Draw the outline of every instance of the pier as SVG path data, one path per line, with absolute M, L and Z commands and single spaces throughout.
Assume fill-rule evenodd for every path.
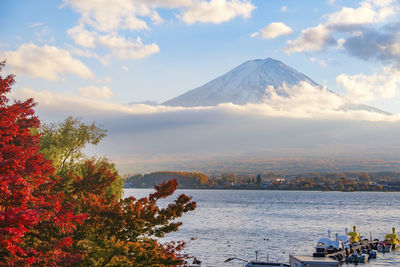
M 359 244 L 355 244 L 343 250 L 332 253 L 328 253 L 322 257 L 328 257 L 336 260 L 342 263 L 347 261 L 350 256 L 355 252 L 359 253 L 360 255 L 363 251 L 367 251 L 376 250 L 379 240 L 371 241 L 367 239 L 364 239 L 359 242 Z M 319 256 L 315 255 L 317 253 L 314 253 L 315 256 L 320 257 L 323 255 Z
M 334 252 L 318 252 L 314 253 L 312 257 L 310 256 L 306 256 L 290 255 L 290 266 L 305 266 L 309 267 L 316 266 L 336 267 L 344 263 L 348 263 L 350 258 L 355 251 L 358 254 L 362 254 L 363 251 L 367 251 L 376 250 L 379 241 L 377 240 L 372 241 L 365 239 L 360 241 L 360 242 L 342 250 Z
M 331 239 L 330 235 L 330 231 L 328 231 L 328 238 L 319 238 L 316 249 L 311 258 L 310 256 L 304 256 L 290 255 L 290 266 L 302 267 L 323 266 L 338 266 L 344 263 L 352 263 L 356 264 L 369 262 L 369 260 L 377 257 L 377 251 L 385 253 L 386 252 L 390 252 L 394 249 L 398 248 L 400 242 L 398 234 L 397 235 L 394 228 L 392 228 L 392 233 L 385 235 L 384 241 L 380 241 L 377 239 L 372 240 L 372 236 L 370 232 L 370 239 L 362 239 L 356 229 L 355 225 L 352 232 L 347 232 L 347 228 L 345 229 L 346 235 L 335 234 L 335 239 Z

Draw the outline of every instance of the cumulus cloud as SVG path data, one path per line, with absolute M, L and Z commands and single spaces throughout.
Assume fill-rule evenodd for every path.
M 394 15 L 397 9 L 392 6 L 395 1 L 361 1 L 359 8 L 342 7 L 342 9 L 338 11 L 328 15 L 328 19 L 327 24 L 331 27 L 339 27 L 344 26 L 365 24 L 376 23 L 384 21 L 388 17 Z
M 114 95 L 112 91 L 108 87 L 104 86 L 103 87 L 91 86 L 85 86 L 87 87 L 80 88 L 79 91 L 82 96 L 88 97 L 105 98 L 109 98 L 113 96 Z
M 209 1 L 191 1 L 192 3 L 184 7 L 183 13 L 179 16 L 181 20 L 188 24 L 192 24 L 196 22 L 211 23 L 220 23 L 228 21 L 234 18 L 239 16 L 245 19 L 249 18 L 252 12 L 255 8 L 249 1 L 231 0 L 232 1 L 222 0 L 211 0 Z
M 77 45 L 79 45 L 88 48 L 94 48 L 95 46 L 95 42 L 97 38 L 97 33 L 88 31 L 84 28 L 84 25 L 80 24 L 68 30 L 67 32 Z
M 93 72 L 85 65 L 80 60 L 73 58 L 69 52 L 53 46 L 46 45 L 41 47 L 31 43 L 29 44 L 22 44 L 16 51 L 10 51 L 0 52 L 0 58 L 7 59 L 7 65 L 15 74 L 19 75 L 42 78 L 49 80 L 57 80 L 63 74 L 71 74 L 79 76 L 79 77 L 92 79 L 94 76 Z
M 136 40 L 130 40 L 115 33 L 102 35 L 92 31 L 87 31 L 82 25 L 78 25 L 67 32 L 74 39 L 75 43 L 81 46 L 89 48 L 93 48 L 97 45 L 103 46 L 109 48 L 114 56 L 120 59 L 139 59 L 147 57 L 160 51 L 158 45 L 154 43 L 150 44 L 143 44 L 141 38 L 137 36 Z M 75 49 L 75 54 L 85 57 L 91 57 L 98 58 L 103 64 L 107 64 L 112 55 L 106 55 L 101 57 L 92 52 Z
M 144 45 L 139 36 L 135 41 L 125 39 L 124 37 L 113 34 L 103 35 L 99 37 L 97 41 L 100 45 L 105 46 L 111 49 L 113 54 L 120 59 L 139 59 L 147 57 L 151 55 L 159 52 L 160 50 L 157 44 L 153 43 Z
M 399 93 L 400 85 L 400 70 L 394 67 L 385 67 L 382 73 L 374 73 L 370 75 L 360 74 L 353 75 L 341 74 L 336 78 L 336 82 L 344 88 L 347 92 L 346 97 L 350 99 L 355 102 L 359 103 L 381 98 L 393 98 Z
M 139 19 L 137 16 L 151 16 L 151 8 L 139 1 L 124 0 L 110 1 L 73 0 L 67 0 L 63 2 L 72 7 L 72 9 L 81 14 L 80 22 L 89 25 L 97 30 L 107 32 L 119 29 L 129 29 L 133 30 L 144 29 L 148 29 L 147 23 L 143 19 Z
M 340 38 L 341 42 L 337 47 L 344 43 L 345 38 L 357 35 L 362 36 L 364 32 L 369 26 L 385 22 L 389 18 L 397 14 L 400 9 L 400 6 L 398 2 L 394 0 L 366 0 L 360 2 L 358 8 L 347 7 L 343 7 L 338 11 L 326 15 L 326 22 L 322 23 L 317 26 L 304 29 L 299 37 L 295 40 L 289 41 L 285 51 L 289 53 L 294 52 L 307 52 L 320 51 L 327 47 L 338 44 L 334 36 L 336 34 L 344 34 L 344 36 Z
M 281 6 L 283 7 L 279 10 L 282 12 L 286 12 L 288 10 L 287 7 L 288 6 Z
M 74 0 L 65 0 L 64 3 L 70 6 L 81 15 L 80 21 L 85 24 L 89 25 L 99 31 L 108 32 L 114 31 L 120 29 L 128 29 L 133 30 L 148 29 L 149 27 L 144 18 L 148 18 L 155 24 L 161 23 L 162 19 L 157 10 L 160 9 L 177 9 L 180 13 L 176 16 L 187 24 L 192 24 L 196 22 L 209 23 L 219 23 L 227 21 L 239 16 L 245 18 L 251 17 L 251 13 L 256 7 L 248 0 L 167 0 L 128 0 L 106 1 Z
M 261 34 L 262 38 L 267 39 L 273 39 L 283 35 L 288 35 L 293 33 L 293 30 L 288 26 L 281 22 L 273 22 L 268 25 L 264 28 L 262 29 L 258 32 L 252 34 L 251 37 L 253 37 L 257 36 Z
M 309 28 L 303 30 L 299 38 L 293 41 L 291 40 L 288 41 L 288 47 L 284 50 L 288 53 L 296 52 L 313 51 L 318 51 L 322 50 L 325 46 L 330 45 L 336 44 L 335 39 L 331 35 L 331 30 L 326 27 L 326 25 L 320 24 L 318 26 Z

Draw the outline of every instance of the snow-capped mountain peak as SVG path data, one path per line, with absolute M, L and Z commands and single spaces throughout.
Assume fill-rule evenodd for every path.
M 300 82 L 306 82 L 319 87 L 319 85 L 308 77 L 286 65 L 280 61 L 270 58 L 247 61 L 223 75 L 218 77 L 204 85 L 195 89 L 189 91 L 177 97 L 167 101 L 162 104 L 170 106 L 213 106 L 222 103 L 230 102 L 236 104 L 257 103 L 262 102 L 268 95 L 266 87 L 273 86 L 278 94 L 286 96 L 287 92 L 279 90 L 280 86 L 284 83 L 289 86 L 294 85 Z

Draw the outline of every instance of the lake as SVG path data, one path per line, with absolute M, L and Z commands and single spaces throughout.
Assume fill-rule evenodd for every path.
M 333 192 L 299 191 L 233 190 L 176 190 L 175 195 L 183 193 L 192 196 L 197 203 L 197 209 L 186 214 L 179 220 L 184 222 L 178 232 L 170 234 L 167 239 L 188 241 L 193 237 L 197 239 L 189 242 L 185 251 L 202 261 L 202 266 L 241 266 L 241 263 L 223 263 L 226 258 L 235 256 L 246 259 L 255 259 L 255 250 L 259 250 L 259 259 L 266 259 L 268 253 L 269 260 L 276 260 L 288 262 L 289 254 L 306 255 L 312 255 L 315 246 L 319 238 L 327 236 L 328 228 L 332 233 L 332 238 L 335 233 L 344 234 L 345 228 L 350 229 L 355 224 L 362 237 L 369 238 L 371 232 L 373 238 L 383 239 L 385 234 L 390 233 L 393 226 L 400 232 L 400 193 L 366 192 Z M 400 266 L 400 251 L 384 254 L 378 252 L 378 259 L 372 261 L 365 266 Z M 144 197 L 154 190 L 149 189 L 125 189 L 125 196 Z M 173 199 L 169 198 L 159 204 L 164 205 Z

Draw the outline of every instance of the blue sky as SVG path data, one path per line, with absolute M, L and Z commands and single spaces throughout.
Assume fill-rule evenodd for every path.
M 333 148 L 334 154 L 345 153 L 349 145 L 355 146 L 353 151 L 368 151 L 384 147 L 392 151 L 400 145 L 396 140 L 400 109 L 399 100 L 400 78 L 400 4 L 398 0 L 365 0 L 361 1 L 337 0 L 280 1 L 276 0 L 54 0 L 2 0 L 0 5 L 0 60 L 7 60 L 6 72 L 16 74 L 15 99 L 33 97 L 38 104 L 38 113 L 44 121 L 60 120 L 70 115 L 97 121 L 109 129 L 109 135 L 97 153 L 107 155 L 118 163 L 161 161 L 167 158 L 185 158 L 223 156 L 233 153 L 265 155 L 281 144 L 280 149 L 315 148 L 315 156 Z M 201 85 L 228 71 L 247 60 L 268 57 L 277 59 L 305 74 L 317 82 L 340 94 L 342 98 L 304 86 L 289 88 L 293 95 L 290 100 L 277 97 L 259 105 L 240 106 L 225 104 L 216 107 L 183 109 L 129 103 L 148 101 L 163 102 Z M 392 113 L 387 115 L 364 111 L 338 109 L 341 105 L 352 102 L 370 105 Z M 269 123 L 286 130 L 275 132 L 280 142 L 260 144 L 267 138 L 273 138 L 268 128 Z M 255 132 L 250 133 L 236 128 L 242 123 Z M 371 133 L 365 138 L 366 125 L 378 128 Z M 292 135 L 293 131 L 304 133 L 297 138 Z M 349 132 L 349 125 L 354 126 L 354 132 Z M 247 141 L 241 141 L 246 134 Z
M 203 18 L 188 22 L 179 17 L 192 6 L 206 1 L 195 0 L 179 1 L 150 1 L 128 0 L 111 2 L 107 1 L 28 1 L 13 1 L 3 0 L 0 17 L 2 28 L 0 52 L 15 51 L 23 44 L 32 44 L 39 47 L 50 46 L 68 52 L 72 58 L 78 60 L 93 72 L 94 78 L 80 77 L 61 68 L 57 79 L 49 80 L 27 71 L 12 67 L 13 62 L 8 59 L 11 68 L 17 75 L 18 82 L 17 88 L 29 87 L 38 90 L 50 90 L 56 92 L 68 91 L 79 95 L 79 89 L 87 86 L 108 87 L 114 94 L 108 101 L 123 103 L 135 102 L 147 100 L 161 102 L 201 85 L 245 61 L 250 59 L 271 57 L 278 59 L 309 76 L 320 84 L 326 83 L 329 88 L 345 95 L 347 91 L 336 83 L 336 77 L 343 73 L 350 75 L 361 73 L 368 75 L 381 72 L 383 67 L 394 62 L 383 64 L 375 59 L 364 60 L 351 55 L 346 51 L 329 46 L 322 49 L 289 53 L 284 49 L 288 47 L 288 41 L 297 39 L 305 29 L 326 23 L 330 14 L 340 11 L 344 8 L 351 8 L 355 12 L 365 3 L 371 6 L 370 11 L 379 12 L 383 5 L 396 11 L 381 19 L 373 19 L 369 23 L 357 22 L 357 27 L 378 29 L 397 20 L 398 1 L 281 1 L 253 0 L 231 1 L 227 0 L 211 1 L 227 5 L 208 17 L 202 13 Z M 87 47 L 78 44 L 67 31 L 79 25 L 87 31 L 100 35 L 112 34 L 126 42 L 136 42 L 136 38 L 140 37 L 144 45 L 155 44 L 160 51 L 150 52 L 148 56 L 138 59 L 122 55 L 118 58 L 112 54 L 105 64 L 100 60 L 110 53 L 111 45 L 98 45 Z M 292 33 L 265 40 L 260 36 L 253 38 L 249 36 L 273 22 L 281 22 L 292 29 Z M 127 2 L 137 6 L 142 5 L 158 13 L 163 22 L 152 22 L 150 16 L 135 15 L 135 11 L 121 15 L 120 11 Z M 366 101 L 390 112 L 399 112 L 397 97 L 385 97 L 377 96 Z M 83 7 L 93 13 L 100 9 L 101 5 L 111 5 L 117 10 L 100 24 L 101 17 L 90 16 L 91 23 L 83 20 Z M 146 29 L 135 27 L 128 29 L 121 24 L 107 29 L 108 20 L 113 21 L 128 17 L 142 19 L 147 25 Z M 76 53 L 77 49 L 93 55 L 97 55 L 100 59 L 85 57 Z M 229 4 L 235 2 L 239 10 L 229 11 Z M 332 34 L 338 40 L 343 33 L 337 32 Z M 226 12 L 233 12 L 229 18 L 222 18 Z M 345 35 L 354 34 L 348 30 Z M 243 12 L 248 7 L 247 13 Z

